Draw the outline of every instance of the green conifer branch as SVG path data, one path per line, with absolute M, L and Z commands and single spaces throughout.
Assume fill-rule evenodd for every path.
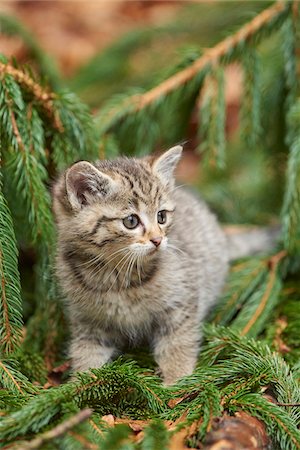
M 144 430 L 144 436 L 141 445 L 141 450 L 167 450 L 168 448 L 169 435 L 165 426 L 160 420 L 153 420 Z
M 282 33 L 282 41 L 281 45 L 284 58 L 284 65 L 285 83 L 287 91 L 287 96 L 285 106 L 288 112 L 296 101 L 299 94 L 299 83 L 297 71 L 297 62 L 296 58 L 297 50 L 297 24 L 299 9 L 298 2 L 294 1 L 292 7 L 292 14 L 288 17 L 283 26 Z M 288 129 L 287 131 L 286 142 L 290 144 L 289 140 L 291 137 Z
M 0 62 L 0 79 L 3 80 L 8 75 L 18 83 L 27 93 L 31 95 L 35 102 L 42 107 L 47 117 L 50 117 L 53 127 L 59 131 L 63 131 L 62 125 L 58 116 L 55 111 L 53 105 L 53 101 L 57 95 L 44 89 L 37 83 L 27 74 L 23 71 L 14 67 L 10 64 L 9 64 L 5 58 L 1 57 Z
M 23 408 L 0 420 L 0 435 L 4 438 L 14 438 L 20 435 L 25 435 L 31 431 L 36 432 L 40 430 L 52 420 L 56 416 L 63 412 L 64 405 L 70 402 L 74 402 L 79 408 L 90 407 L 95 408 L 103 414 L 118 412 L 118 403 L 127 398 L 130 403 L 129 392 L 134 392 L 140 400 L 141 404 L 146 406 L 153 413 L 157 413 L 162 407 L 162 402 L 159 397 L 160 390 L 153 377 L 143 377 L 140 370 L 135 367 L 130 363 L 122 363 L 117 361 L 109 365 L 105 366 L 100 369 L 93 369 L 89 372 L 78 374 L 79 380 L 62 385 L 57 388 L 53 388 L 48 391 L 42 392 L 26 404 Z
M 270 257 L 261 259 L 254 258 L 241 263 L 238 263 L 232 268 L 223 299 L 213 312 L 211 318 L 214 322 L 224 325 L 230 323 L 233 329 L 240 330 L 242 335 L 247 334 L 253 336 L 257 335 L 264 330 L 267 321 L 280 299 L 280 294 L 282 285 L 281 280 L 281 268 L 286 256 L 286 252 L 282 251 Z
M 170 94 L 180 89 L 180 87 L 188 86 L 192 80 L 196 78 L 202 80 L 204 74 L 219 62 L 227 63 L 231 62 L 237 58 L 248 44 L 254 43 L 256 45 L 268 34 L 276 30 L 291 12 L 291 5 L 288 3 L 277 2 L 259 14 L 251 21 L 244 25 L 239 31 L 225 39 L 212 48 L 205 52 L 188 67 L 180 71 L 154 88 L 143 94 L 138 94 L 121 99 L 119 103 L 115 102 L 110 109 L 105 108 L 105 115 L 100 113 L 98 120 L 102 134 L 107 133 L 129 115 L 140 111 L 151 105 L 158 104 Z
M 28 396 L 26 396 L 22 393 L 21 393 L 17 390 L 12 389 L 12 390 L 5 389 L 1 389 L 0 392 L 0 416 L 5 416 L 3 415 L 9 414 L 13 411 L 18 409 L 25 404 L 28 400 Z M 1 437 L 0 439 L 0 444 L 1 442 Z M 7 368 L 7 363 L 6 366 Z
M 247 301 L 246 305 L 232 324 L 233 329 L 238 329 L 244 335 L 256 336 L 264 329 L 266 322 L 270 315 L 278 304 L 280 291 L 282 286 L 280 277 L 278 271 L 272 268 L 266 275 L 265 279 L 263 279 L 262 283 Z
M 207 152 L 206 159 L 209 159 L 210 164 L 215 164 L 220 168 L 224 168 L 225 164 L 225 148 L 226 144 L 225 135 L 225 106 L 224 83 L 224 71 L 222 67 L 215 67 L 210 74 L 206 76 L 204 84 L 202 88 L 203 96 L 201 103 L 199 118 L 200 118 L 200 137 L 201 143 L 200 150 L 203 152 Z
M 231 269 L 230 274 L 225 289 L 225 293 L 214 310 L 211 314 L 210 318 L 215 324 L 225 325 L 229 324 L 231 320 L 243 307 L 244 303 L 255 290 L 265 276 L 267 271 L 267 267 L 265 261 L 256 258 L 252 258 L 242 263 L 236 263 Z
M 271 350 L 265 343 L 241 336 L 232 330 L 224 327 L 206 326 L 205 330 L 208 340 L 203 353 L 203 361 L 209 364 L 215 363 L 216 359 L 220 359 L 219 366 L 222 370 L 222 374 L 218 370 L 219 376 L 217 380 L 217 386 L 228 381 L 238 381 L 241 376 L 250 379 L 252 375 L 256 377 L 262 375 L 262 383 L 265 385 L 272 384 L 274 388 L 279 402 L 286 403 L 298 403 L 300 398 L 299 383 L 288 365 L 281 356 Z M 298 421 L 300 417 L 295 409 L 290 414 Z M 223 360 L 225 350 L 228 359 Z
M 56 168 L 60 170 L 78 159 L 95 159 L 99 158 L 100 145 L 98 142 L 98 137 L 94 125 L 93 119 L 87 106 L 82 103 L 75 95 L 67 91 L 62 91 L 57 94 L 53 102 L 54 107 L 57 115 L 60 119 L 63 129 L 63 133 L 54 128 L 51 136 L 50 143 L 51 157 Z
M 11 447 L 11 449 L 16 450 L 32 450 L 39 449 L 43 444 L 53 440 L 59 437 L 89 418 L 93 411 L 87 408 L 80 411 L 74 415 L 60 423 L 51 429 L 39 435 L 33 439 L 29 441 L 23 441 L 16 444 Z
M 283 233 L 284 245 L 291 256 L 295 256 L 299 254 L 300 248 L 300 138 L 299 134 L 300 118 L 300 100 L 297 101 L 290 110 L 288 118 L 290 150 L 287 169 L 285 194 L 282 211 Z
M 4 360 L 0 360 L 0 384 L 2 388 L 6 389 L 11 392 L 17 394 L 21 394 L 25 396 L 28 391 L 32 393 L 37 391 L 36 390 L 22 373 L 15 367 L 16 363 L 11 360 L 9 362 L 3 359 Z
M 243 141 L 250 150 L 258 144 L 262 129 L 261 128 L 261 116 L 260 118 L 261 110 L 261 97 L 260 74 L 261 70 L 260 65 L 260 59 L 255 49 L 249 46 L 242 59 L 244 74 L 243 90 L 241 114 L 241 130 Z
M 135 447 L 134 444 L 129 441 L 129 437 L 131 433 L 130 428 L 124 424 L 120 424 L 108 431 L 104 437 L 101 443 L 101 447 L 106 450 L 134 450 Z
M 19 270 L 18 269 L 18 252 L 14 234 L 13 225 L 9 209 L 2 193 L 2 184 L 0 179 L 0 282 L 1 280 L 0 289 L 0 353 L 5 354 L 10 353 L 17 348 L 20 344 L 23 323 L 22 310 L 22 305 Z

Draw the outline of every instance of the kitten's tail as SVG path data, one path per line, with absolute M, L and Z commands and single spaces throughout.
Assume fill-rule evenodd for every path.
M 232 260 L 260 253 L 266 253 L 276 246 L 280 236 L 281 228 L 278 224 L 277 226 L 263 227 L 225 226 L 223 229 L 227 238 L 229 251 L 229 259 Z

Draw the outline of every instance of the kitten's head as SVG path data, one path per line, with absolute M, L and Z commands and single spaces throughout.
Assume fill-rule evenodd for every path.
M 61 242 L 65 241 L 72 242 L 93 254 L 101 253 L 105 259 L 115 256 L 115 263 L 122 258 L 128 262 L 135 258 L 150 259 L 167 247 L 168 234 L 172 221 L 175 208 L 172 193 L 174 186 L 174 170 L 181 156 L 182 146 L 176 146 L 157 158 L 150 157 L 141 159 L 129 158 L 121 158 L 111 161 L 99 161 L 94 164 L 84 161 L 78 162 L 73 165 L 65 172 L 54 186 L 53 191 L 53 205 Z

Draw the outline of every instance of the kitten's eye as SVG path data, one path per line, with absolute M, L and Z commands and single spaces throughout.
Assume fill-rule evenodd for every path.
M 123 223 L 125 227 L 129 229 L 133 229 L 137 227 L 139 225 L 140 221 L 139 217 L 137 215 L 133 214 L 123 219 Z
M 166 210 L 162 210 L 157 213 L 157 219 L 159 224 L 165 224 L 167 219 L 167 212 Z

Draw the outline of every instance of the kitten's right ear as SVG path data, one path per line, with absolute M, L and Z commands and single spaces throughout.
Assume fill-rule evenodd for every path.
M 178 145 L 173 147 L 164 153 L 159 157 L 155 159 L 152 167 L 153 169 L 158 175 L 164 184 L 174 183 L 174 178 L 173 174 L 176 167 L 181 157 L 183 149 L 182 145 Z
M 80 161 L 69 168 L 66 173 L 65 178 L 67 196 L 72 209 L 79 211 L 84 206 L 93 203 L 96 197 L 104 198 L 114 192 L 116 188 L 116 182 L 111 177 L 97 169 L 95 166 L 86 161 Z

